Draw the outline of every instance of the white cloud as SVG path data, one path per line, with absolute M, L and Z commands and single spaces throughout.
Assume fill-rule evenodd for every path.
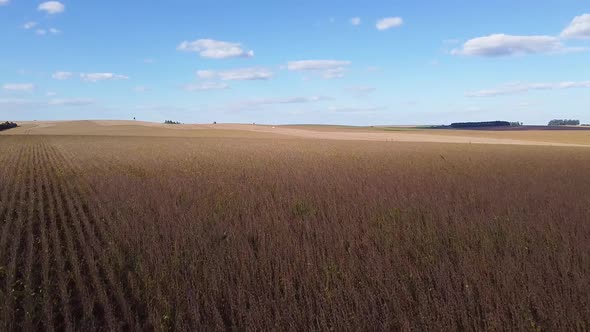
M 60 34 L 61 32 L 61 30 L 54 28 L 50 28 L 49 31 L 50 33 L 55 35 L 56 34 Z
M 111 73 L 81 73 L 80 76 L 83 81 L 90 82 L 96 82 L 108 80 L 125 80 L 129 79 L 129 77 L 124 75 L 120 75 Z
M 550 83 L 509 83 L 497 88 L 480 90 L 466 93 L 466 97 L 493 97 L 497 96 L 524 93 L 537 90 L 558 90 L 576 88 L 590 88 L 590 81 L 581 81 L 577 82 L 569 81 L 564 82 Z
M 201 79 L 212 79 L 216 77 L 217 75 L 218 74 L 214 71 L 210 70 L 201 70 L 197 71 L 197 76 Z
M 29 92 L 35 89 L 35 85 L 30 83 L 7 83 L 2 86 L 3 89 L 8 91 L 23 92 Z
M 342 68 L 337 68 L 326 70 L 322 75 L 323 78 L 326 79 L 332 79 L 343 78 L 344 76 L 345 70 L 346 72 L 345 68 L 341 67 Z
M 355 26 L 357 26 L 361 24 L 361 18 L 359 17 L 355 17 L 350 19 L 350 23 Z
M 299 61 L 292 61 L 287 63 L 287 69 L 291 71 L 308 72 L 318 74 L 322 77 L 326 79 L 330 79 L 339 78 L 343 77 L 347 67 L 352 63 L 349 61 L 324 60 L 303 60 Z
M 201 57 L 217 59 L 234 58 L 242 57 L 243 58 L 253 57 L 254 53 L 252 50 L 246 51 L 242 48 L 240 43 L 227 42 L 210 39 L 201 39 L 193 41 L 184 41 L 176 48 L 181 51 L 192 52 L 198 53 Z
M 242 102 L 243 105 L 251 106 L 262 105 L 285 104 L 294 104 L 311 103 L 324 101 L 331 100 L 331 98 L 322 96 L 313 96 L 311 97 L 290 97 L 278 98 L 256 99 Z
M 44 11 L 51 15 L 61 13 L 65 11 L 65 6 L 61 3 L 57 1 L 48 1 L 39 5 L 38 8 L 39 11 Z
M 257 109 L 265 106 L 272 105 L 288 105 L 303 104 L 323 102 L 323 101 L 332 100 L 332 98 L 323 96 L 311 96 L 309 97 L 288 97 L 266 98 L 243 100 L 235 102 L 229 104 L 224 108 L 232 110 L 246 110 Z
M 90 105 L 95 104 L 95 101 L 90 99 L 53 99 L 48 102 L 48 105 L 53 106 L 86 106 Z
M 583 15 L 575 17 L 567 28 L 562 31 L 561 37 L 566 38 L 590 39 L 590 14 L 583 14 Z
M 57 93 L 53 92 L 46 92 L 45 96 L 48 97 L 53 97 L 57 95 Z
M 350 65 L 352 63 L 349 61 L 325 60 L 302 60 L 300 61 L 292 61 L 287 64 L 287 68 L 292 71 L 306 71 L 327 70 L 331 69 L 338 68 Z
M 343 113 L 372 113 L 380 111 L 387 109 L 383 107 L 330 107 L 328 110 L 332 112 Z
M 377 29 L 381 31 L 401 26 L 403 23 L 403 19 L 400 17 L 387 17 L 389 18 L 384 18 L 377 21 L 376 26 Z
M 44 29 L 38 29 L 34 32 L 38 35 L 42 36 L 47 34 L 47 31 Z
M 22 25 L 23 29 L 27 29 L 28 30 L 33 28 L 37 26 L 38 24 L 39 23 L 32 21 L 28 21 L 30 22 L 26 22 L 23 26 Z
M 196 91 L 220 90 L 224 90 L 229 88 L 228 84 L 223 83 L 211 82 L 204 82 L 206 83 L 196 84 L 189 84 L 184 86 L 184 90 L 193 92 Z
M 372 93 L 376 91 L 376 87 L 366 86 L 354 86 L 346 89 L 346 91 L 350 93 L 355 97 L 359 98 L 363 98 L 367 97 Z
M 548 53 L 555 53 L 567 51 L 564 47 L 560 40 L 556 37 L 540 35 L 536 36 L 517 36 L 502 34 L 495 34 L 476 38 L 466 41 L 461 49 L 454 49 L 451 53 L 455 55 L 477 56 L 488 57 L 495 57 L 517 55 L 537 54 Z
M 55 72 L 52 76 L 53 79 L 60 80 L 65 80 L 70 79 L 73 75 L 74 74 L 70 72 L 60 71 L 59 72 Z
M 4 99 L 0 98 L 0 104 L 5 108 L 11 109 L 20 110 L 25 107 L 33 107 L 36 109 L 43 107 L 62 106 L 62 107 L 75 106 L 85 106 L 92 105 L 96 103 L 93 99 L 51 99 L 47 101 L 35 101 L 27 99 Z
M 7 4 L 11 1 L 7 0 L 0 0 L 0 6 L 2 6 Z
M 272 71 L 266 68 L 243 68 L 239 69 L 223 71 L 201 70 L 197 72 L 197 76 L 202 79 L 211 79 L 218 78 L 225 81 L 232 81 L 255 80 L 268 80 L 272 79 L 273 75 Z

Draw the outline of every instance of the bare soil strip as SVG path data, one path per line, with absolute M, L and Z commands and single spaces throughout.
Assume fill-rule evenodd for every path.
M 590 145 L 562 143 L 548 142 L 540 142 L 510 139 L 479 137 L 457 136 L 446 136 L 442 135 L 400 132 L 368 132 L 338 131 L 314 131 L 310 130 L 281 127 L 232 125 L 222 125 L 228 129 L 233 128 L 245 128 L 242 130 L 248 130 L 309 139 L 340 140 L 351 140 L 391 142 L 413 142 L 446 143 L 478 144 L 515 145 L 546 146 L 579 147 L 590 147 Z

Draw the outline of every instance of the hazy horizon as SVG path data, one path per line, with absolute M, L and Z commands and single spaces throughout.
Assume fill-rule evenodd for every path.
M 0 120 L 79 120 L 92 119 L 162 121 L 167 119 L 187 123 L 333 124 L 338 125 L 434 125 L 454 122 L 499 120 L 519 121 L 532 125 L 543 125 L 553 118 L 574 118 L 588 124 L 590 77 L 588 52 L 590 47 L 590 10 L 587 4 L 572 0 L 550 3 L 501 1 L 460 3 L 416 1 L 393 4 L 385 1 L 345 3 L 335 1 L 284 3 L 258 1 L 250 3 L 173 1 L 150 3 L 136 1 L 91 3 L 0 0 L 0 42 L 5 46 L 0 54 Z

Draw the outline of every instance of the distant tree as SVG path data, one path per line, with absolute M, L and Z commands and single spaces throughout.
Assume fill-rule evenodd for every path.
M 547 124 L 550 126 L 576 126 L 580 125 L 580 121 L 579 120 L 567 119 L 553 119 Z
M 523 123 L 521 122 L 510 122 L 510 126 L 513 127 L 519 127 L 523 126 Z
M 449 126 L 452 128 L 473 128 L 492 127 L 506 127 L 511 126 L 511 123 L 506 121 L 490 121 L 488 122 L 471 122 L 453 123 Z
M 176 122 L 171 120 L 165 120 L 166 121 L 163 123 L 167 124 L 171 124 L 176 125 L 181 124 L 180 122 Z
M 14 128 L 18 126 L 16 123 L 10 122 L 3 122 L 5 123 L 0 123 L 0 131 L 9 129 Z

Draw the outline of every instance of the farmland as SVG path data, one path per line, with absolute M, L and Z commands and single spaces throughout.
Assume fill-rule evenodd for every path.
M 589 330 L 590 326 L 590 153 L 588 147 L 429 143 L 358 140 L 322 140 L 271 134 L 270 130 L 256 131 L 221 129 L 186 130 L 158 129 L 161 137 L 152 137 L 144 127 L 138 131 L 147 135 L 114 135 L 119 130 L 109 126 L 107 134 L 91 136 L 48 126 L 44 135 L 35 135 L 34 127 L 25 125 L 0 135 L 0 330 L 196 330 Z M 563 143 L 586 144 L 582 139 Z

